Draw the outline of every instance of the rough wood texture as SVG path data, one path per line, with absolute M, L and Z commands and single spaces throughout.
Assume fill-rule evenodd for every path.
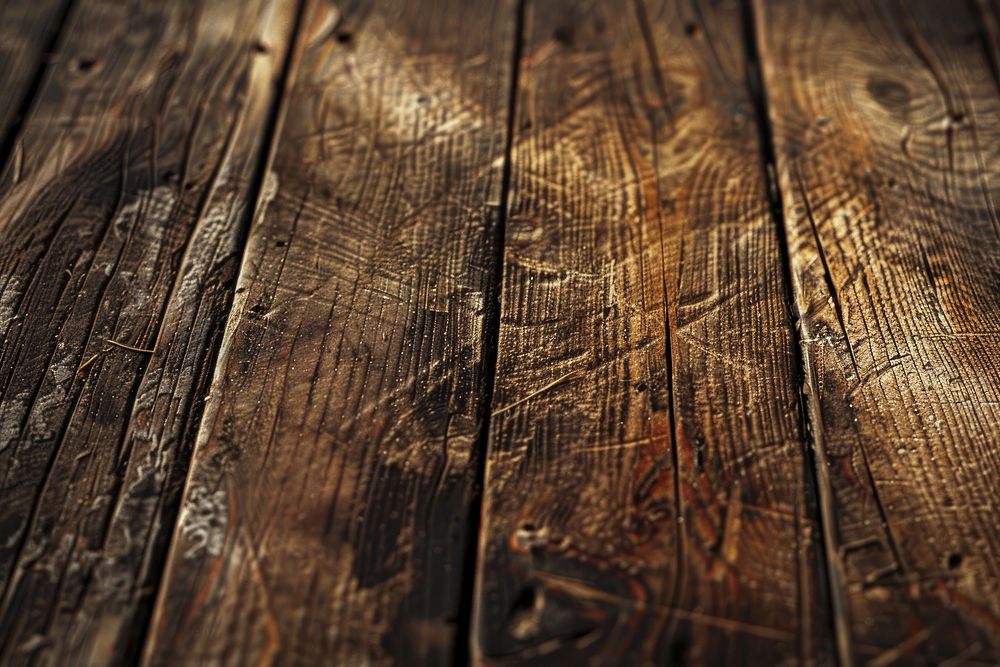
M 447 664 L 453 652 L 469 533 L 467 523 L 478 457 L 474 451 L 484 414 L 483 337 L 494 264 L 516 11 L 512 2 L 407 1 L 334 6 L 322 2 L 308 13 L 301 38 L 305 44 L 273 168 L 266 183 L 267 210 L 250 235 L 231 321 L 199 440 L 146 656 L 149 664 Z
M 669 2 L 529 2 L 515 121 L 510 210 L 506 233 L 499 354 L 487 471 L 477 597 L 476 650 L 479 664 L 775 664 L 782 661 L 826 662 L 830 657 L 815 508 L 810 505 L 801 435 L 796 362 L 776 227 L 770 213 L 754 110 L 747 85 L 741 8 L 737 2 Z
M 823 500 L 843 659 L 882 665 L 897 660 L 918 664 L 996 664 L 1000 659 L 1000 447 L 1000 221 L 996 215 L 1000 165 L 1000 80 L 997 76 L 995 7 L 980 3 L 813 0 L 797 3 L 761 0 L 757 14 L 803 341 L 813 434 L 820 456 Z
M 0 663 L 87 664 L 132 663 L 139 650 L 175 517 L 187 462 L 238 266 L 248 196 L 274 91 L 273 80 L 291 32 L 294 3 L 279 0 L 143 2 L 80 0 L 68 19 L 61 48 L 56 53 L 0 184 L 0 502 Z
M 4 103 L 0 105 L 0 145 L 4 151 L 0 155 L 0 159 L 8 159 L 7 151 L 15 151 L 15 126 L 21 119 L 17 117 L 33 101 L 38 79 L 48 55 L 47 50 L 59 35 L 70 0 L 35 0 L 31 2 L 20 0 L 0 0 L 0 91 L 3 91 Z
M 1000 665 L 1000 139 L 1000 0 L 0 0 L 0 516 L 0 665 L 194 664 L 478 665 L 869 664 Z

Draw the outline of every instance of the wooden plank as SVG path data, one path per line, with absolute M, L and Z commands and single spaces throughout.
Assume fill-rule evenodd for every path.
M 16 134 L 24 112 L 34 100 L 48 54 L 48 50 L 54 46 L 63 25 L 71 0 L 40 0 L 29 2 L 18 0 L 0 0 L 0 88 L 3 92 L 5 102 L 0 108 L 0 160 L 7 160 L 16 149 Z
M 976 17 L 975 3 L 942 3 L 931 0 L 812 0 L 797 3 L 763 0 L 756 3 L 761 45 L 807 371 L 812 429 L 819 452 L 831 571 L 836 580 L 843 661 L 992 664 L 1000 662 L 1000 533 L 997 521 L 1000 487 L 1000 225 L 997 214 L 1000 131 L 1000 80 L 996 76 L 996 44 L 988 29 L 997 16 Z
M 485 406 L 483 338 L 496 266 L 496 244 L 516 11 L 512 0 L 472 3 L 459 0 L 350 4 L 342 17 L 332 5 L 320 4 L 306 21 L 303 57 L 267 190 L 272 202 L 250 237 L 231 321 L 199 440 L 146 656 L 148 664 L 449 664 L 459 615 L 478 443 Z
M 69 17 L 65 35 L 19 138 L 18 157 L 10 162 L 0 183 L 0 391 L 0 506 L 4 507 L 0 535 L 0 661 L 4 664 L 129 664 L 137 657 L 178 506 L 187 463 L 233 288 L 246 226 L 248 196 L 259 168 L 262 139 L 297 6 L 285 0 L 144 2 L 82 0 Z
M 492 416 L 477 597 L 476 656 L 478 664 L 776 664 L 783 661 L 826 662 L 830 654 L 815 510 L 810 503 L 801 434 L 796 361 L 777 231 L 770 209 L 746 72 L 742 14 L 739 2 L 692 3 L 670 0 L 630 3 L 529 1 L 517 104 L 503 279 L 499 356 Z

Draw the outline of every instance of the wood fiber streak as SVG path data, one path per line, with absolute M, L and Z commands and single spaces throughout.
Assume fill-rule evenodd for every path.
M 817 445 L 831 572 L 838 591 L 839 623 L 844 662 L 931 664 L 995 664 L 1000 661 L 1000 391 L 1000 222 L 997 205 L 1000 164 L 1000 79 L 997 75 L 996 6 L 985 2 L 817 0 L 795 3 L 764 0 L 757 3 L 757 17 L 802 335 L 813 434 Z
M 249 185 L 258 164 L 262 129 L 274 98 L 274 83 L 289 37 L 295 6 L 285 0 L 141 2 L 81 0 L 70 14 L 64 33 L 0 183 L 0 507 L 0 664 L 130 664 L 138 654 L 172 531 L 188 460 L 238 268 Z
M 25 97 L 31 95 L 34 78 L 50 55 L 44 52 L 58 34 L 67 0 L 39 0 L 31 2 L 20 0 L 0 0 L 0 89 L 4 96 L 4 104 L 0 105 L 0 139 L 4 144 L 13 139 L 7 135 L 19 120 L 16 116 L 22 107 L 22 102 L 31 102 Z M 0 154 L 0 159 L 8 157 Z
M 487 470 L 476 603 L 475 651 L 478 664 L 728 664 L 827 663 L 832 660 L 816 516 L 807 485 L 791 319 L 782 277 L 778 229 L 772 219 L 747 72 L 741 5 L 736 2 L 528 2 L 516 108 L 502 293 L 500 338 Z
M 233 308 L 189 478 L 146 656 L 148 664 L 447 665 L 455 649 L 456 636 L 474 481 L 481 458 L 474 449 L 484 416 L 484 336 L 494 275 L 516 8 L 512 0 L 472 3 L 462 0 L 318 4 L 308 9 L 300 39 L 303 50 L 273 166 L 264 187 L 269 203 L 250 234 Z

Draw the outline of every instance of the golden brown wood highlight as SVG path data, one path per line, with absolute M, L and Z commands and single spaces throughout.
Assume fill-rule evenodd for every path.
M 1000 660 L 1000 210 L 1000 0 L 0 0 L 0 543 L 0 665 L 610 665 L 987 665 Z
M 776 227 L 771 218 L 743 42 L 742 11 L 737 1 L 703 6 L 682 2 L 529 2 L 517 101 L 496 387 L 486 481 L 476 643 L 480 664 L 573 664 L 776 663 L 783 660 L 826 661 L 831 650 L 801 435 L 796 364 Z
M 472 493 L 479 457 L 475 449 L 484 413 L 484 335 L 493 275 L 516 8 L 509 0 L 473 4 L 452 0 L 354 5 L 346 8 L 313 2 L 299 36 L 304 50 L 267 182 L 265 206 L 249 238 L 232 317 L 198 443 L 147 655 L 147 663 L 448 664 L 455 649 Z
M 1000 497 L 1000 354 L 1000 224 L 996 207 L 1000 138 L 1000 81 L 996 77 L 995 44 L 971 4 L 916 0 L 776 2 L 757 2 L 757 18 L 801 326 L 812 430 L 820 458 L 823 503 L 843 660 L 881 664 L 895 662 L 993 664 L 1000 659 L 1000 534 L 997 530 L 997 502 Z

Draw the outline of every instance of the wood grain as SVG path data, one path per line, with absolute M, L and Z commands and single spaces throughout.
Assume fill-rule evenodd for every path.
M 261 149 L 263 129 L 274 99 L 274 85 L 290 35 L 295 4 L 284 0 L 143 2 L 80 0 L 68 18 L 65 31 L 0 184 L 0 505 L 4 508 L 0 538 L 0 661 L 4 664 L 130 664 L 137 656 L 172 529 L 187 463 L 238 267 L 248 200 Z
M 455 649 L 472 500 L 484 403 L 484 337 L 494 273 L 516 11 L 513 2 L 423 1 L 316 5 L 308 14 L 301 38 L 304 50 L 272 171 L 265 186 L 268 207 L 250 235 L 231 320 L 199 440 L 146 656 L 147 664 L 448 664 Z
M 44 71 L 49 49 L 53 47 L 59 36 L 72 0 L 39 0 L 28 3 L 21 0 L 0 0 L 0 89 L 4 96 L 4 103 L 0 106 L 0 161 L 16 155 L 16 136 L 25 110 L 30 107 L 36 96 L 38 85 Z
M 802 335 L 813 434 L 820 457 L 823 503 L 844 663 L 995 664 L 1000 660 L 1000 533 L 997 521 L 1000 487 L 1000 222 L 996 213 L 1000 159 L 1000 80 L 997 76 L 996 7 L 985 3 L 812 0 L 798 3 L 759 0 L 756 11 Z
M 477 664 L 729 664 L 826 663 L 831 657 L 817 529 L 802 444 L 796 362 L 777 228 L 771 215 L 754 111 L 748 88 L 742 12 L 738 2 L 528 2 L 517 101 L 503 283 L 499 356 L 492 415 L 477 596 L 476 655 Z

